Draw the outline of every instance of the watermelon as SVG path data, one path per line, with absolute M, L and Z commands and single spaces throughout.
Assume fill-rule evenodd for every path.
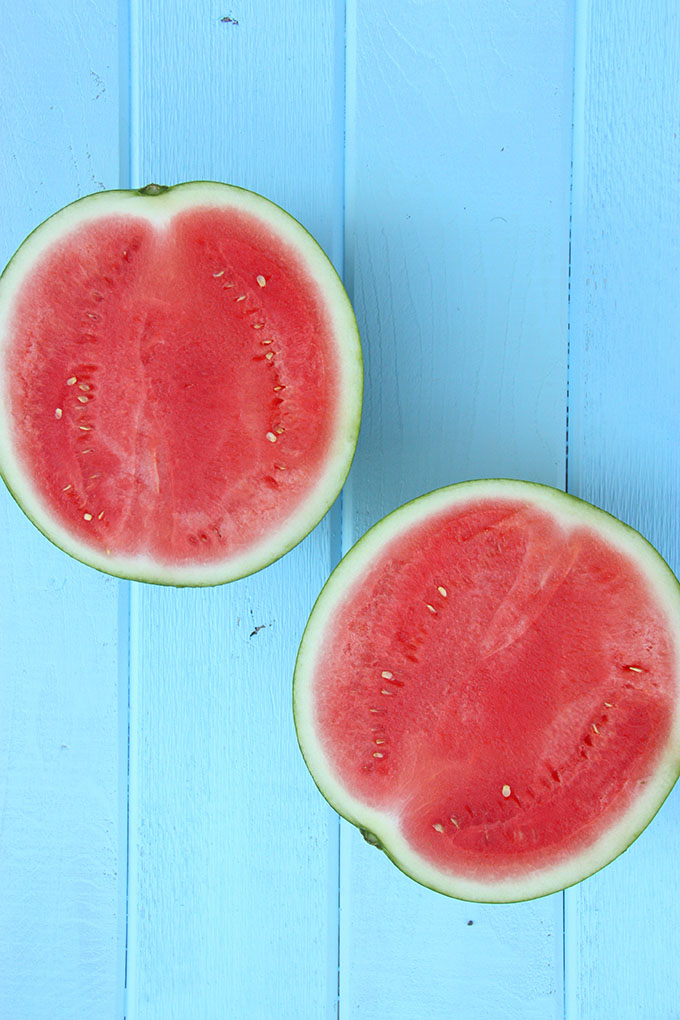
M 299 542 L 320 520 L 339 493 L 353 458 L 361 414 L 362 362 L 356 321 L 344 288 L 324 252 L 300 224 L 271 201 L 246 190 L 215 182 L 193 182 L 170 187 L 151 185 L 138 191 L 99 192 L 71 204 L 40 225 L 22 244 L 0 278 L 0 471 L 19 505 L 44 534 L 73 557 L 117 576 L 175 585 L 215 584 L 241 577 L 269 564 Z
M 680 586 L 661 556 L 635 531 L 599 509 L 550 487 L 512 480 L 482 480 L 442 488 L 401 507 L 370 529 L 338 565 L 320 594 L 303 635 L 294 675 L 294 712 L 299 744 L 314 781 L 332 806 L 415 880 L 449 896 L 486 903 L 525 900 L 560 890 L 597 871 L 620 854 L 652 819 L 680 773 Z

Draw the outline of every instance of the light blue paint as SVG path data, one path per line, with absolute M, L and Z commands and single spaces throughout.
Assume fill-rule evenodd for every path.
M 290 681 L 297 644 L 315 597 L 337 556 L 385 511 L 423 490 L 465 477 L 507 473 L 562 485 L 568 466 L 569 488 L 636 524 L 680 569 L 678 446 L 680 216 L 677 203 L 680 18 L 671 0 L 595 5 L 586 0 L 437 0 L 235 4 L 105 0 L 94 8 L 62 0 L 6 15 L 0 50 L 0 166 L 6 199 L 0 244 L 4 259 L 44 215 L 96 187 L 211 177 L 251 187 L 280 202 L 312 230 L 344 275 L 362 327 L 368 384 L 361 442 L 345 493 L 314 534 L 270 570 L 222 589 L 177 591 L 115 582 L 72 562 L 38 535 L 5 493 L 0 499 L 2 584 L 0 667 L 0 1014 L 13 1020 L 178 1020 L 359 1018 L 483 1020 L 671 1020 L 680 996 L 673 932 L 679 927 L 677 791 L 647 832 L 618 862 L 563 897 L 506 907 L 462 905 L 414 885 L 324 805 L 301 761 L 291 723 Z M 567 384 L 569 391 L 569 462 L 565 460 Z

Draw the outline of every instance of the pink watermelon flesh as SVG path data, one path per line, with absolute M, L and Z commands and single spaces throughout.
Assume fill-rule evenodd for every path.
M 161 564 L 210 561 L 250 546 L 270 534 L 302 503 L 318 478 L 328 451 L 339 392 L 337 361 L 321 293 L 294 251 L 252 216 L 234 209 L 199 208 L 179 213 L 160 230 L 144 218 L 110 216 L 82 225 L 46 254 L 20 291 L 13 320 L 8 367 L 15 444 L 25 473 L 33 479 L 51 515 L 80 540 L 113 556 L 145 554 Z
M 405 840 L 436 868 L 484 882 L 559 863 L 596 841 L 625 810 L 657 764 L 666 743 L 677 698 L 675 657 L 664 612 L 634 564 L 588 527 L 575 528 L 567 537 L 548 514 L 519 503 L 501 500 L 467 504 L 426 520 L 388 544 L 343 599 L 326 633 L 315 670 L 314 697 L 318 738 L 342 786 L 360 802 L 398 815 Z

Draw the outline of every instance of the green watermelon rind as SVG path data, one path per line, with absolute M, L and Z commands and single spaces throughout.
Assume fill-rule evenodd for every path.
M 314 605 L 300 643 L 293 678 L 293 713 L 298 745 L 315 785 L 332 808 L 344 819 L 359 829 L 365 840 L 380 849 L 400 871 L 424 887 L 457 899 L 474 902 L 510 903 L 539 898 L 566 889 L 595 874 L 622 854 L 648 826 L 671 792 L 680 774 L 680 689 L 669 740 L 653 775 L 649 777 L 629 810 L 589 848 L 564 864 L 493 881 L 478 881 L 439 870 L 410 847 L 386 812 L 370 807 L 348 793 L 336 776 L 317 738 L 313 715 L 312 690 L 316 650 L 321 646 L 325 625 L 349 588 L 384 545 L 430 513 L 467 498 L 523 498 L 572 521 L 592 526 L 607 540 L 632 557 L 666 608 L 670 632 L 674 633 L 677 662 L 677 676 L 680 682 L 680 583 L 662 556 L 639 532 L 607 512 L 571 494 L 540 483 L 498 478 L 463 481 L 428 493 L 404 504 L 373 525 L 344 556 L 325 584 Z
M 339 274 L 317 241 L 299 221 L 275 202 L 247 189 L 226 183 L 199 180 L 168 186 L 151 185 L 139 190 L 120 189 L 96 192 L 80 198 L 52 214 L 27 236 L 0 274 L 0 358 L 5 322 L 15 293 L 30 266 L 50 244 L 72 228 L 107 211 L 121 213 L 121 205 L 135 202 L 134 213 L 153 217 L 150 211 L 169 201 L 180 208 L 179 200 L 194 198 L 197 206 L 219 201 L 252 211 L 294 247 L 320 288 L 328 311 L 334 318 L 334 330 L 343 380 L 343 395 L 339 403 L 343 416 L 335 432 L 333 454 L 327 458 L 326 470 L 310 498 L 305 501 L 302 512 L 296 514 L 269 540 L 238 556 L 207 565 L 166 565 L 141 557 L 109 557 L 77 539 L 55 521 L 34 490 L 13 454 L 11 441 L 0 410 L 0 475 L 13 499 L 36 528 L 55 546 L 88 566 L 115 577 L 161 585 L 202 587 L 222 584 L 254 574 L 277 561 L 307 537 L 333 505 L 349 474 L 360 430 L 363 393 L 363 362 L 359 331 L 354 312 Z M 8 400 L 2 399 L 0 408 L 7 406 Z

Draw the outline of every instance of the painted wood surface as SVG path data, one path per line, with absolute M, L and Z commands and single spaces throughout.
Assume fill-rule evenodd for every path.
M 71 560 L 46 541 L 23 516 L 2 485 L 0 493 L 0 560 L 2 572 L 0 603 L 0 1016 L 9 1020 L 88 1020 L 122 1014 L 125 910 L 125 760 L 127 677 L 126 629 L 119 631 L 119 594 L 126 587 Z M 0 46 L 0 162 L 3 188 L 0 261 L 4 264 L 29 231 L 59 207 L 88 192 L 118 185 L 118 36 L 115 10 L 38 1 L 28 6 L 15 4 L 4 9 Z
M 571 291 L 571 336 L 569 420 L 569 488 L 641 530 L 657 547 L 676 573 L 680 573 L 680 473 L 678 468 L 680 357 L 680 205 L 678 201 L 680 70 L 680 16 L 672 1 L 649 6 L 639 2 L 622 5 L 588 4 L 582 9 L 576 48 L 574 186 Z M 601 1016 L 677 1018 L 680 1014 L 680 973 L 678 962 L 680 919 L 680 870 L 676 864 L 680 833 L 680 789 L 676 788 L 662 810 L 632 848 L 601 873 L 566 894 L 567 1015 L 581 1020 Z
M 637 843 L 612 866 L 566 894 L 515 906 L 478 906 L 447 899 L 411 883 L 324 804 L 300 760 L 291 718 L 290 685 L 297 644 L 314 599 L 337 556 L 385 512 L 422 491 L 467 477 L 509 474 L 567 487 L 639 526 L 678 571 L 678 222 L 680 14 L 669 0 L 601 5 L 585 0 L 408 0 L 231 3 L 41 1 L 8 13 L 0 43 L 0 165 L 6 200 L 0 241 L 5 260 L 28 231 L 58 206 L 97 188 L 214 177 L 252 188 L 282 204 L 314 233 L 343 273 L 360 322 L 366 365 L 366 404 L 359 450 L 343 497 L 311 536 L 283 560 L 253 578 L 214 590 L 175 590 L 115 581 L 70 561 L 37 533 L 3 490 L 0 496 L 3 583 L 0 593 L 0 1017 L 9 1020 L 150 1020 L 366 1017 L 502 1020 L 671 1020 L 680 1016 L 677 792 Z

